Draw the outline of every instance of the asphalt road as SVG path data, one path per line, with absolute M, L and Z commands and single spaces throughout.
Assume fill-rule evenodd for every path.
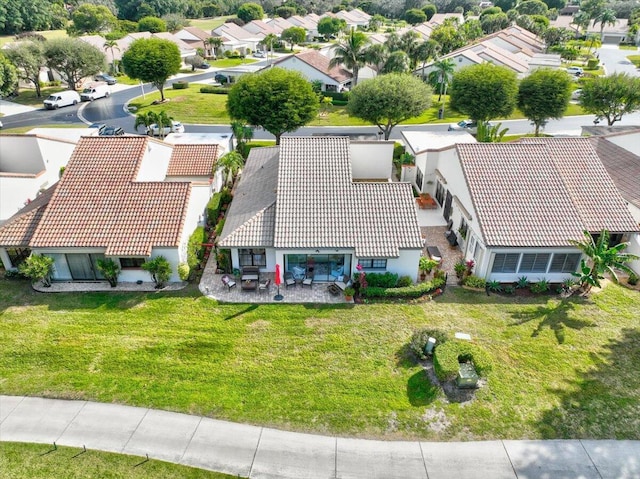
M 52 111 L 40 109 L 31 112 L 14 115 L 3 118 L 5 128 L 54 124 L 91 123 L 106 123 L 121 127 L 128 133 L 137 133 L 134 127 L 135 117 L 124 109 L 127 102 L 141 95 L 143 90 L 145 95 L 156 90 L 149 83 L 141 86 L 136 86 L 114 92 L 109 98 Z M 640 73 L 625 57 L 635 52 L 619 49 L 605 45 L 599 51 L 600 59 L 604 64 L 608 74 L 615 72 L 624 72 L 638 77 Z M 556 135 L 580 135 L 582 126 L 592 124 L 594 116 L 584 116 L 568 117 L 558 120 L 550 120 L 543 132 Z M 290 134 L 300 136 L 324 135 L 334 133 L 341 134 L 348 133 L 358 135 L 377 135 L 378 127 L 304 127 Z M 391 135 L 391 139 L 400 139 L 402 130 L 439 131 L 446 131 L 447 124 L 433 124 L 429 125 L 408 125 L 395 127 Z M 205 132 L 226 133 L 231 130 L 228 125 L 207 125 L 189 124 L 187 119 L 178 119 L 184 123 L 187 132 Z M 528 120 L 507 120 L 502 122 L 502 126 L 509 129 L 508 134 L 524 134 L 533 132 L 533 128 Z M 640 125 L 640 112 L 630 115 L 626 115 L 615 125 Z M 204 73 L 188 76 L 190 82 L 206 80 L 212 80 L 217 71 L 212 69 Z M 257 139 L 274 139 L 273 135 L 258 128 L 253 135 Z M 174 80 L 167 81 L 166 88 L 170 88 Z

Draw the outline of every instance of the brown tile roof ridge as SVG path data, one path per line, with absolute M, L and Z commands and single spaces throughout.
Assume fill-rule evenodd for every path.
M 184 31 L 185 30 L 202 40 L 206 40 L 212 36 L 210 33 L 198 27 L 192 26 L 191 26 L 184 27 Z

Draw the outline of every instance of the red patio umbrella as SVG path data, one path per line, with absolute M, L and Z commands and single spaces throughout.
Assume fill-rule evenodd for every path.
M 277 294 L 278 295 L 274 296 L 274 300 L 278 301 L 282 301 L 283 297 L 280 293 L 281 278 L 280 265 L 276 263 L 275 270 L 275 276 L 274 281 L 277 287 Z

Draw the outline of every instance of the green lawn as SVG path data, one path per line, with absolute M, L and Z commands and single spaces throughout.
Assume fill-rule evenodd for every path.
M 227 16 L 223 16 L 211 18 L 195 19 L 190 19 L 189 22 L 191 26 L 196 27 L 209 32 L 214 29 L 224 24 L 227 19 L 235 17 L 235 15 L 231 15 Z
M 55 451 L 51 445 L 0 442 L 0 477 L 15 479 L 49 479 L 53 478 L 82 479 L 87 477 L 117 479 L 231 479 L 237 477 L 219 473 L 153 460 L 146 461 L 139 457 L 89 450 L 84 453 L 82 449 L 58 446 Z
M 226 109 L 226 95 L 200 93 L 201 84 L 190 84 L 189 88 L 181 90 L 165 89 L 165 96 L 171 101 L 158 105 L 153 105 L 153 102 L 160 99 L 159 93 L 148 94 L 145 98 L 139 97 L 133 100 L 129 105 L 136 108 L 138 113 L 148 110 L 159 112 L 164 110 L 172 117 L 186 123 L 228 124 L 230 119 Z M 344 106 L 332 106 L 326 114 L 321 114 L 308 125 L 313 126 L 365 126 L 370 124 L 357 118 L 349 117 Z M 457 122 L 467 117 L 456 112 L 450 108 L 448 98 L 445 104 L 445 119 L 438 119 L 438 110 L 443 102 L 437 102 L 437 95 L 434 95 L 432 107 L 418 117 L 407 120 L 402 124 L 449 123 Z M 571 103 L 564 116 L 570 116 L 583 114 L 581 106 Z M 522 113 L 517 111 L 508 119 L 524 119 Z
M 502 297 L 453 288 L 431 303 L 320 306 L 275 304 L 225 305 L 200 296 L 194 286 L 179 293 L 121 294 L 35 294 L 25 282 L 0 280 L 0 393 L 94 400 L 185 412 L 288 429 L 391 439 L 466 440 L 500 438 L 597 438 L 640 439 L 640 376 L 636 373 L 640 355 L 640 293 L 613 285 L 587 299 L 573 298 L 561 301 L 555 297 Z M 429 384 L 422 368 L 407 355 L 406 345 L 413 331 L 426 326 L 468 333 L 493 356 L 494 366 L 486 386 L 476 392 L 475 400 L 464 405 L 448 402 L 440 389 Z
M 43 36 L 49 40 L 51 39 L 64 38 L 68 36 L 66 30 L 53 30 L 49 31 L 41 31 L 35 32 Z M 7 43 L 14 42 L 16 37 L 13 35 L 0 35 L 0 48 Z

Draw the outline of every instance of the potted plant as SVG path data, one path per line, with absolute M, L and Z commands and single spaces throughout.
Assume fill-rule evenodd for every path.
M 461 284 L 464 278 L 467 268 L 466 264 L 462 261 L 458 261 L 454 266 L 454 270 L 458 279 L 460 284 Z
M 439 262 L 428 257 L 424 256 L 419 259 L 419 268 L 421 272 L 421 280 L 424 280 L 428 274 L 431 274 L 432 270 L 438 266 Z
M 347 287 L 344 291 L 344 297 L 346 301 L 352 301 L 355 293 L 355 289 L 351 287 Z

